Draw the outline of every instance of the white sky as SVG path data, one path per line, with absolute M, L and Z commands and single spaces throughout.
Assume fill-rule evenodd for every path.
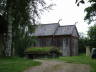
M 42 24 L 51 23 L 57 23 L 61 18 L 62 20 L 61 22 L 60 20 L 60 25 L 71 25 L 76 23 L 74 22 L 78 22 L 76 25 L 79 32 L 81 32 L 86 33 L 88 29 L 89 26 L 88 26 L 87 22 L 83 22 L 85 21 L 83 20 L 86 13 L 85 14 L 84 9 L 89 5 L 87 4 L 82 4 L 78 7 L 75 3 L 75 0 L 50 0 L 52 1 L 48 0 L 45 0 L 48 4 L 53 3 L 57 5 L 52 8 L 54 10 L 50 10 L 48 13 L 47 11 L 44 13 L 43 14 L 41 17 L 41 22 Z

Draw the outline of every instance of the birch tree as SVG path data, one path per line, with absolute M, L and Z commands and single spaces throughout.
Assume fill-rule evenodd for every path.
M 44 0 L 0 0 L 0 14 L 4 16 L 4 17 L 8 22 L 9 23 L 8 26 L 8 33 L 6 45 L 6 51 L 5 49 L 6 56 L 11 56 L 13 52 L 11 51 L 15 50 L 17 53 L 16 49 L 17 51 L 19 47 L 19 49 L 25 46 L 22 44 L 22 40 L 22 39 L 26 41 L 27 39 L 24 38 L 26 37 L 30 37 L 29 34 L 30 32 L 31 34 L 34 30 L 34 27 L 33 26 L 36 22 L 37 20 L 40 16 L 40 12 L 45 10 L 49 7 L 53 5 L 47 6 L 46 5 L 46 4 Z M 20 47 L 20 45 L 21 43 L 22 45 L 22 47 Z M 27 32 L 26 30 L 27 28 Z

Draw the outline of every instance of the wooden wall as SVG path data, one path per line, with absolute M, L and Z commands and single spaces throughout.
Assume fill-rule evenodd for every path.
M 70 39 L 71 41 L 70 37 L 66 37 L 64 38 L 63 39 L 63 43 L 62 52 L 63 50 L 62 55 L 65 56 L 70 56 Z
M 49 37 L 41 37 L 37 39 L 35 46 L 39 47 L 52 46 L 52 38 L 51 37 L 47 38 Z
M 55 36 L 55 37 L 50 36 L 48 37 L 38 37 L 36 43 L 33 45 L 39 47 L 52 46 L 58 47 L 62 52 L 62 56 L 73 56 L 78 55 L 78 39 L 73 37 L 67 36 L 69 37 L 65 36 L 67 37 L 62 36 L 60 37 Z
M 78 55 L 78 39 L 76 38 L 71 38 L 71 44 L 72 56 L 74 56 Z

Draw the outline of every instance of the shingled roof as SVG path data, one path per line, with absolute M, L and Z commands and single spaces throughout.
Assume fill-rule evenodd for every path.
M 58 23 L 54 23 L 52 24 L 41 24 L 36 27 L 35 32 L 31 35 L 36 36 L 48 36 L 53 35 L 55 31 L 59 25 Z
M 68 25 L 64 26 L 59 26 L 55 34 L 56 35 L 71 35 L 73 30 L 75 26 L 76 25 Z
M 43 24 L 37 25 L 37 26 L 34 33 L 33 32 L 32 36 L 45 36 L 58 35 L 72 35 L 72 33 L 75 27 L 76 29 L 76 26 L 75 25 L 71 25 L 61 26 L 57 23 L 53 23 L 51 24 Z

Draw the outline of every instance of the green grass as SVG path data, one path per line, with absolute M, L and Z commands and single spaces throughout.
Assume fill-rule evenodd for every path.
M 0 59 L 0 72 L 22 72 L 28 68 L 34 66 L 42 64 L 41 63 L 36 61 L 30 60 L 32 59 L 27 59 L 19 58 L 15 57 L 17 58 L 4 58 Z
M 60 57 L 56 59 L 59 60 L 65 61 L 71 63 L 77 63 L 88 64 L 92 67 L 92 71 L 90 72 L 96 72 L 96 59 L 91 59 L 91 58 L 84 55 L 81 55 L 79 56 L 66 57 Z
M 49 51 L 53 48 L 49 47 L 34 47 L 30 48 L 27 48 L 26 51 L 27 52 L 40 51 Z

